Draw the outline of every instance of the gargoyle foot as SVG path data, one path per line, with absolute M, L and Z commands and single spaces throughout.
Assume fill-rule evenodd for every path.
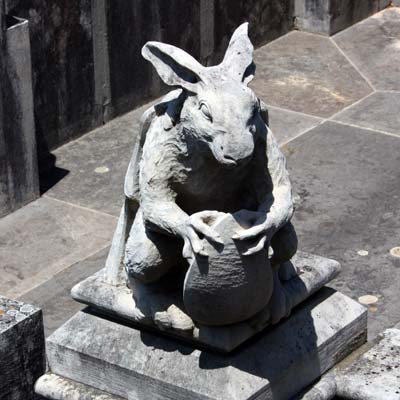
M 158 311 L 154 313 L 153 319 L 155 324 L 162 330 L 174 330 L 179 331 L 182 333 L 191 333 L 194 328 L 194 324 L 191 318 L 176 306 L 171 304 L 166 311 Z

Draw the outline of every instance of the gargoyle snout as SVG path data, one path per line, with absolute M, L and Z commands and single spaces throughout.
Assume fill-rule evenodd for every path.
M 254 151 L 254 141 L 253 136 L 249 133 L 242 134 L 238 135 L 226 135 L 222 138 L 214 138 L 211 149 L 217 161 L 225 166 L 229 168 L 233 168 L 240 164 L 241 162 L 250 158 Z

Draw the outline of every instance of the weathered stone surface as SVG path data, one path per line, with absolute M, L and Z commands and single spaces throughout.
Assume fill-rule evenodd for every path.
M 72 264 L 96 252 L 109 244 L 116 221 L 114 217 L 101 214 L 47 198 L 41 198 L 10 215 L 0 219 L 0 251 L 1 291 L 5 296 L 17 298 Z
M 292 32 L 278 40 L 255 51 L 255 60 L 257 67 L 255 79 L 251 84 L 259 97 L 267 104 L 300 112 L 319 117 L 328 117 L 332 115 L 370 93 L 372 89 L 328 38 L 303 32 Z
M 111 395 L 103 391 L 98 390 L 91 387 L 59 376 L 51 373 L 44 375 L 36 382 L 35 387 L 36 393 L 49 399 L 56 400 L 122 400 L 122 397 Z
M 45 335 L 47 337 L 80 310 L 86 306 L 73 300 L 70 295 L 72 287 L 84 279 L 95 273 L 99 270 L 99 265 L 104 265 L 108 250 L 108 247 L 92 255 L 79 261 L 65 269 L 55 274 L 50 274 L 43 283 L 35 287 L 18 298 L 20 300 L 27 303 L 34 304 L 42 309 Z
M 104 282 L 105 271 L 103 270 L 75 286 L 72 291 L 72 296 L 76 300 L 95 307 L 104 313 L 123 320 L 139 323 L 145 327 L 156 329 L 150 312 L 143 318 L 144 309 L 137 309 L 131 291 L 122 282 L 118 287 Z M 161 333 L 167 334 L 224 352 L 229 352 L 265 328 L 270 322 L 265 319 L 265 315 L 261 314 L 257 317 L 241 323 L 224 327 L 209 327 L 197 324 L 194 331 L 185 332 L 174 329 L 161 331 Z M 292 261 L 299 274 L 290 280 L 284 282 L 283 286 L 293 307 L 299 304 L 327 283 L 338 274 L 340 267 L 335 261 L 312 255 L 302 253 L 298 253 Z M 172 304 L 184 310 L 181 291 L 175 292 L 166 287 L 160 311 L 164 311 Z
M 49 2 L 45 0 L 6 0 L 7 14 L 29 19 L 32 55 L 32 62 L 36 131 L 41 161 L 45 160 L 49 150 L 90 129 L 94 124 L 95 119 L 94 100 L 94 80 L 91 13 L 91 0 L 72 0 L 67 2 L 60 0 Z
M 289 0 L 218 0 L 214 2 L 214 16 L 213 20 L 214 34 L 214 41 L 215 47 L 211 62 L 216 63 L 221 61 L 230 38 L 237 26 L 244 22 L 249 22 L 251 40 L 257 47 L 263 44 L 271 41 L 285 34 L 291 30 L 293 26 L 293 3 Z
M 55 150 L 54 154 L 57 158 L 57 167 L 67 175 L 53 186 L 52 174 L 42 177 L 43 184 L 48 188 L 52 188 L 46 192 L 47 196 L 113 215 L 118 216 L 120 212 L 124 178 L 129 162 L 134 144 L 138 138 L 140 117 L 152 104 L 148 104 L 112 121 L 77 140 Z
M 360 102 L 341 112 L 335 116 L 334 120 L 359 126 L 359 127 L 391 133 L 400 136 L 400 117 L 399 112 L 400 96 L 400 92 L 376 92 L 364 99 Z
M 199 399 L 288 399 L 306 386 L 365 341 L 366 335 L 366 309 L 340 293 L 325 288 L 296 310 L 291 318 L 258 336 L 256 340 L 229 356 L 220 356 L 204 351 L 196 350 L 189 346 L 149 333 L 143 332 L 82 312 L 75 316 L 49 338 L 47 342 L 49 366 L 53 373 L 63 376 L 122 397 L 138 400 L 159 398 L 176 400 Z
M 3 126 L 3 142 L 1 146 L 0 154 L 2 166 L 0 170 L 0 181 L 4 183 L 0 189 L 0 217 L 9 213 L 35 199 L 39 196 L 39 186 L 35 129 L 33 110 L 31 60 L 28 21 L 7 16 L 6 21 L 7 27 L 4 60 L 4 77 L 2 81 L 3 111 L 0 115 Z
M 192 1 L 188 8 L 186 0 L 175 0 L 166 2 L 158 0 L 141 0 L 133 2 L 110 2 L 108 13 L 109 50 L 111 85 L 112 106 L 115 114 L 121 114 L 165 92 L 165 87 L 161 88 L 161 81 L 148 63 L 141 57 L 141 49 L 148 40 L 157 40 L 181 47 L 189 52 L 196 58 L 200 58 L 200 0 Z
M 278 142 L 281 146 L 307 131 L 322 123 L 322 119 L 315 117 L 279 108 L 268 105 L 269 125 L 275 136 Z M 255 78 L 257 85 L 263 85 L 262 81 Z
M 398 306 L 398 295 L 400 291 L 400 259 L 390 255 L 390 249 L 400 244 L 399 183 L 400 157 L 400 138 L 333 122 L 326 122 L 284 147 L 287 157 L 294 190 L 300 197 L 294 216 L 294 220 L 302 250 L 319 254 L 323 254 L 340 262 L 342 266 L 341 274 L 331 283 L 334 288 L 355 299 L 365 295 L 375 295 L 379 300 L 369 307 L 369 334 L 371 338 L 400 320 L 400 310 Z
M 295 26 L 301 30 L 316 33 L 321 33 L 331 35 L 352 25 L 359 21 L 388 6 L 392 2 L 389 0 L 368 0 L 358 1 L 336 0 L 297 0 L 295 3 Z
M 42 315 L 41 310 L 30 305 L 15 301 L 10 300 L 0 296 L 0 400 L 32 400 L 40 398 L 34 394 L 34 383 L 40 376 L 44 374 L 46 368 L 45 349 Z
M 400 36 L 400 8 L 396 7 L 391 7 L 356 25 L 334 36 L 333 39 L 357 67 L 370 81 L 375 88 L 379 90 L 400 90 L 400 68 L 398 60 L 400 59 L 400 48 L 399 44 Z
M 337 395 L 341 397 L 360 400 L 374 399 L 375 400 L 400 400 L 400 330 L 393 328 L 384 331 L 378 338 L 377 343 L 349 366 L 343 369 L 339 368 L 335 371 L 337 384 Z

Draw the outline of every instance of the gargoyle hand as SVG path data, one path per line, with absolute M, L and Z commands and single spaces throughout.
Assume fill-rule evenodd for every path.
M 203 256 L 209 256 L 204 249 L 203 241 L 203 237 L 208 240 L 223 245 L 223 241 L 220 235 L 215 230 L 210 227 L 221 213 L 217 211 L 202 211 L 189 216 L 186 222 L 185 236 L 183 237 L 184 241 L 183 256 L 186 258 L 190 258 L 192 253 Z
M 254 254 L 260 251 L 265 247 L 266 243 L 270 241 L 273 233 L 273 225 L 269 222 L 265 213 L 256 211 L 244 210 L 240 210 L 233 215 L 241 225 L 249 228 L 244 228 L 244 229 L 235 233 L 232 237 L 232 239 L 241 241 L 250 240 L 255 240 L 255 244 L 248 248 L 242 255 L 247 256 Z

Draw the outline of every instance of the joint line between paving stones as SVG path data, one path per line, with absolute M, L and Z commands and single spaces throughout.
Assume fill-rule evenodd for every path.
M 300 137 L 312 130 L 326 122 L 328 120 L 325 120 L 321 119 L 316 125 L 306 129 L 295 136 L 280 144 L 279 147 L 282 147 L 286 145 Z
M 348 110 L 349 109 L 365 100 L 376 93 L 376 91 L 372 91 L 363 97 L 354 102 L 343 108 L 339 111 L 330 116 L 331 117 L 326 118 L 326 120 L 332 120 L 343 112 Z
M 376 89 L 370 80 L 362 73 L 358 67 L 348 56 L 339 46 L 334 40 L 332 37 L 329 37 L 329 39 L 338 50 L 345 58 L 351 65 L 359 74 L 366 82 L 374 92 Z
M 83 262 L 93 256 L 107 248 L 110 247 L 110 243 L 108 243 L 102 247 L 99 248 L 90 253 L 86 256 L 68 265 L 61 269 L 56 271 L 53 276 L 52 276 L 47 279 L 40 282 L 35 285 L 34 286 L 22 291 L 23 292 L 19 293 L 15 296 L 17 300 L 46 283 L 53 279 L 54 278 L 59 274 L 65 271 L 69 268 L 81 262 Z
M 321 120 L 324 120 L 324 118 L 318 116 L 305 113 L 302 112 L 289 109 L 274 105 L 266 103 L 267 107 L 270 108 L 275 108 L 275 109 L 287 112 L 296 114 L 298 115 Z
M 345 107 L 336 113 L 331 116 L 327 118 L 322 118 L 299 112 L 279 107 L 273 106 L 268 105 L 268 107 L 290 112 L 297 113 L 297 114 L 321 120 L 315 125 L 294 136 L 278 146 L 282 147 L 297 139 L 307 133 L 326 122 L 331 122 L 349 126 L 354 128 L 363 129 L 377 133 L 383 134 L 389 136 L 399 138 L 400 136 L 392 133 L 377 129 L 369 128 L 362 126 L 332 119 L 341 113 L 363 101 L 374 94 L 381 91 L 373 91 L 368 94 L 355 102 Z
M 70 206 L 75 207 L 79 209 L 87 211 L 103 216 L 111 217 L 115 219 L 116 220 L 118 220 L 118 217 L 114 215 L 86 207 L 78 205 L 78 204 L 68 202 L 64 200 L 59 199 L 55 197 L 50 196 L 46 194 L 45 193 L 42 197 L 46 198 L 47 199 L 56 201 Z
M 365 130 L 376 133 L 381 134 L 399 139 L 400 139 L 400 135 L 377 129 L 370 128 L 362 126 L 357 125 L 350 123 L 338 121 L 334 120 L 336 121 L 327 120 L 330 122 L 336 123 L 341 125 L 348 126 L 354 128 Z

